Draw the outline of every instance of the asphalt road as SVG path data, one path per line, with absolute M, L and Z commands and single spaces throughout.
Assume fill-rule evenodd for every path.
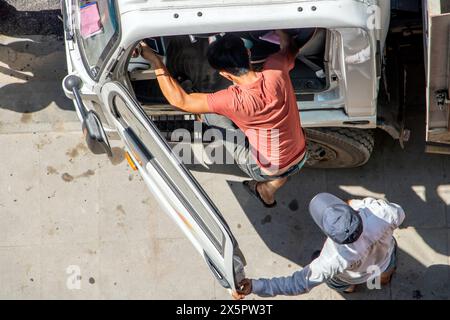
M 21 0 L 0 0 L 0 34 L 9 35 L 9 36 L 32 35 L 38 34 L 43 35 L 62 35 L 62 24 L 58 17 L 60 13 L 59 6 L 59 0 L 39 0 L 35 1 Z
M 33 1 L 27 0 L 0 0 L 0 2 L 5 2 L 11 5 L 20 11 L 33 11 L 50 10 L 59 9 L 60 0 L 31 0 Z

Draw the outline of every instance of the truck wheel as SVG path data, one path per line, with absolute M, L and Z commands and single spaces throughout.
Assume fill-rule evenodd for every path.
M 368 130 L 345 128 L 310 128 L 305 130 L 307 135 L 309 159 L 307 163 L 307 167 L 318 168 L 352 168 L 362 166 L 367 163 L 371 156 L 374 146 L 374 135 L 372 130 Z

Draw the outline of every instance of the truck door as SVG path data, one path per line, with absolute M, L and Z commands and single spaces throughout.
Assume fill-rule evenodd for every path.
M 450 0 L 424 0 L 423 6 L 424 10 L 425 41 L 426 55 L 427 81 L 427 129 L 426 138 L 428 146 L 427 151 L 431 152 L 446 153 L 450 153 L 450 102 L 449 98 L 450 78 Z
M 245 263 L 237 244 L 228 226 L 221 215 L 201 187 L 181 162 L 172 152 L 167 143 L 158 130 L 139 105 L 129 93 L 124 86 L 117 82 L 107 82 L 101 89 L 102 100 L 111 111 L 118 133 L 125 144 L 129 159 L 141 174 L 146 184 L 165 211 L 169 214 L 202 256 L 214 275 L 225 288 L 235 290 L 237 285 L 244 277 L 243 268 Z

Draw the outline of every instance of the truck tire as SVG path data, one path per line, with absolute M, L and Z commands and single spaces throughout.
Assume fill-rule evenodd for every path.
M 374 134 L 372 130 L 368 130 L 348 128 L 311 128 L 305 129 L 307 137 L 309 159 L 306 165 L 311 168 L 324 168 L 328 169 L 335 168 L 353 168 L 362 166 L 368 162 L 374 148 Z

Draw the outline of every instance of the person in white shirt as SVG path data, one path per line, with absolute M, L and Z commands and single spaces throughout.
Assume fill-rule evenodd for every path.
M 348 204 L 333 195 L 327 193 L 323 193 L 316 196 L 311 202 L 309 208 L 310 213 L 315 222 L 328 237 L 321 251 L 308 266 L 288 277 L 254 280 L 246 279 L 240 285 L 240 289 L 234 295 L 234 299 L 241 299 L 252 293 L 264 297 L 271 297 L 279 295 L 300 295 L 325 282 L 330 287 L 340 292 L 349 293 L 353 292 L 358 285 L 367 283 L 372 280 L 374 271 L 379 270 L 380 284 L 385 285 L 389 283 L 396 268 L 396 251 L 397 245 L 393 235 L 394 230 L 401 225 L 405 218 L 404 210 L 398 205 L 382 200 L 370 198 L 362 200 L 351 200 Z

